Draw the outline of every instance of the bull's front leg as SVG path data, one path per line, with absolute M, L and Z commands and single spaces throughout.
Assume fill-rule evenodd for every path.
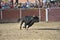
M 26 27 L 26 23 L 25 22 L 21 22 L 20 29 L 21 31 L 21 29 Z
M 22 24 L 20 24 L 20 31 L 22 27 Z
M 26 28 L 24 29 L 28 30 L 29 26 L 30 25 L 26 25 Z
M 20 31 L 22 28 L 23 20 L 22 22 L 21 20 L 20 25 Z

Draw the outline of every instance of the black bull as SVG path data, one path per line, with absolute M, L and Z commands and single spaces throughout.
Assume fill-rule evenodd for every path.
M 35 22 L 39 22 L 39 17 L 35 16 L 26 16 L 21 19 L 20 30 L 23 26 L 23 28 L 27 29 L 32 26 Z

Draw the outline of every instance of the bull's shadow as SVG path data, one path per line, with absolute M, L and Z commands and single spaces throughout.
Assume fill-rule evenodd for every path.
M 60 30 L 60 28 L 30 28 L 32 29 L 28 29 L 31 30 Z

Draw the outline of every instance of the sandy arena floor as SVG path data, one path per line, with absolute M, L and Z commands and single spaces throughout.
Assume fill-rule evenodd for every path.
M 60 40 L 60 22 L 51 22 L 47 23 L 45 22 L 41 22 L 39 23 L 35 23 L 31 28 L 30 26 L 29 30 L 24 30 L 26 29 L 19 30 L 19 26 L 21 26 L 19 24 L 21 23 L 3 23 L 1 24 L 0 22 L 0 40 Z

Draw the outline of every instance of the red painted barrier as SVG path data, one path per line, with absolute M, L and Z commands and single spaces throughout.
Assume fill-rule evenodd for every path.
M 3 22 L 15 22 L 19 19 L 20 15 L 20 10 L 18 9 L 4 9 L 6 10 L 2 10 L 2 16 L 3 16 L 1 21 L 0 22 L 2 21 Z
M 56 9 L 53 8 L 51 9 L 49 9 L 49 19 L 47 20 L 52 21 L 60 21 L 60 8 L 54 8 Z
M 39 16 L 39 9 L 20 9 L 22 10 L 18 9 L 4 9 L 6 10 L 2 10 L 2 20 L 1 17 L 1 10 L 0 13 L 0 23 L 1 21 L 4 22 L 17 22 L 19 18 L 26 16 L 33 16 L 34 15 Z M 49 9 L 48 12 L 49 12 L 48 15 L 48 21 L 60 21 L 60 9 L 55 8 L 57 9 L 55 9 L 51 8 L 53 9 Z M 45 9 L 40 9 L 41 19 L 40 17 L 41 21 L 45 21 L 46 19 L 46 14 Z M 20 14 L 21 14 L 21 15 L 20 16 Z
M 35 15 L 39 17 L 39 9 L 20 9 L 22 10 L 18 9 L 6 9 L 2 11 L 3 16 L 2 14 L 3 17 L 2 20 L 4 23 L 4 21 L 6 22 L 10 22 L 13 21 L 11 22 L 16 21 L 21 17 L 28 16 L 32 16 Z M 43 21 L 45 21 L 45 10 L 44 9 L 40 9 L 41 13 L 40 11 L 41 16 L 42 14 L 41 19 Z M 0 14 L 1 14 L 1 13 L 0 12 Z M 21 15 L 20 16 L 20 14 L 21 14 Z M 0 16 L 0 18 L 1 18 L 1 17 Z
M 41 10 L 41 21 L 45 21 L 46 19 L 46 13 L 45 9 L 41 9 L 40 12 Z
M 33 16 L 34 15 L 39 16 L 39 10 L 37 9 L 22 9 L 22 17 L 27 16 Z

